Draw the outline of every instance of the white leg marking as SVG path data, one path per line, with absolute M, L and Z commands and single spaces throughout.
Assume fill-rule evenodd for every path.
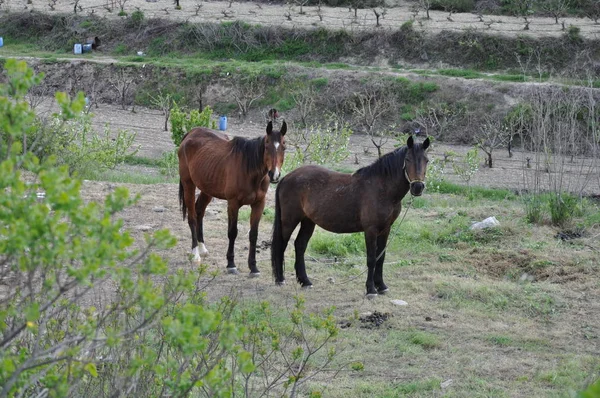
M 192 249 L 193 259 L 194 263 L 201 263 L 203 257 L 207 257 L 208 251 L 205 246 L 204 243 L 200 243 L 200 246 L 196 246 L 196 247 Z

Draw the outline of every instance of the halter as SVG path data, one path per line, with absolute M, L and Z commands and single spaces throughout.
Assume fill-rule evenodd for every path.
M 406 160 L 404 160 L 403 170 L 404 172 L 405 177 L 409 183 L 409 185 L 412 185 L 413 183 L 420 182 L 424 184 L 425 184 L 425 181 L 420 179 L 417 179 L 411 180 L 408 175 L 406 167 Z

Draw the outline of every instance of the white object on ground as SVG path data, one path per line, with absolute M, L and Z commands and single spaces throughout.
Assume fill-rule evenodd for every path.
M 393 299 L 395 300 L 390 300 L 391 303 L 395 305 L 401 306 L 405 306 L 409 304 L 405 301 L 397 299 Z
M 493 216 L 487 218 L 480 222 L 477 222 L 471 225 L 470 229 L 472 230 L 483 229 L 498 226 L 500 225 L 499 221 Z

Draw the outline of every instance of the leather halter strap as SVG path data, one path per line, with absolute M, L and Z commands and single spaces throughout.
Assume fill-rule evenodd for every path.
M 411 185 L 418 182 L 424 183 L 424 180 L 418 179 L 411 180 L 408 175 L 406 167 L 406 160 L 404 160 L 404 164 L 403 168 L 405 177 L 409 183 Z

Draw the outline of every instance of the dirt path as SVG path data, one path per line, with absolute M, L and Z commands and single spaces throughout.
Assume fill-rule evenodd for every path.
M 172 0 L 130 0 L 125 2 L 124 10 L 129 13 L 140 8 L 148 18 L 166 18 L 175 20 L 195 22 L 218 22 L 240 20 L 254 24 L 288 27 L 343 29 L 354 31 L 377 29 L 396 29 L 413 18 L 413 2 L 399 1 L 397 6 L 387 9 L 385 15 L 380 21 L 380 26 L 376 28 L 376 18 L 372 9 L 358 10 L 356 18 L 353 11 L 345 8 L 317 7 L 303 7 L 301 15 L 299 6 L 273 5 L 263 3 L 214 1 L 193 2 L 185 0 L 181 2 L 182 10 L 175 10 Z M 535 37 L 555 37 L 564 34 L 562 23 L 556 24 L 553 18 L 535 17 L 530 19 L 529 30 L 524 30 L 525 24 L 522 18 L 489 15 L 479 18 L 476 14 L 468 13 L 453 14 L 451 18 L 447 12 L 430 11 L 431 18 L 427 20 L 421 11 L 416 17 L 415 28 L 432 33 L 438 33 L 444 30 L 459 30 L 472 29 L 510 36 L 527 35 Z M 25 5 L 25 0 L 6 0 L 0 9 L 14 11 L 33 10 L 47 12 L 73 12 L 74 1 L 58 1 L 52 11 L 47 0 L 32 0 L 32 4 Z M 79 0 L 82 13 L 118 18 L 119 4 L 114 0 Z M 600 34 L 600 26 L 588 19 L 574 18 L 562 18 L 565 27 L 573 25 L 581 29 L 581 35 L 593 39 L 598 39 Z

